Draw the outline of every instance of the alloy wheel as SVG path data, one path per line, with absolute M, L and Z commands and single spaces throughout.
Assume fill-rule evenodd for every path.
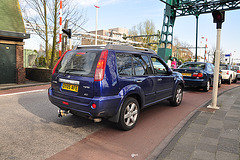
M 133 103 L 129 103 L 126 107 L 125 111 L 124 112 L 124 123 L 128 126 L 130 127 L 131 126 L 135 124 L 138 116 L 138 108 L 136 104 L 132 102 Z

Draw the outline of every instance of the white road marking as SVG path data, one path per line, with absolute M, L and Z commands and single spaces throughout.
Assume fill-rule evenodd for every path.
M 6 96 L 17 95 L 22 94 L 31 93 L 44 91 L 48 90 L 46 89 L 42 89 L 40 90 L 36 90 L 21 92 L 13 93 L 0 95 L 0 97 Z

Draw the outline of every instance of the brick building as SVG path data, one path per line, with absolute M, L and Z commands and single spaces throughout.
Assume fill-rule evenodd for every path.
M 103 30 L 99 30 L 97 31 L 98 39 L 98 44 L 107 44 L 109 40 L 109 37 L 114 38 L 111 40 L 115 41 L 114 40 L 116 41 L 119 40 L 123 40 L 123 38 L 121 37 L 125 36 L 123 35 L 128 36 L 128 29 L 122 28 L 111 28 L 113 29 Z M 83 37 L 82 41 L 82 45 L 94 45 L 95 43 L 95 35 L 96 31 L 90 31 L 89 33 L 92 35 L 88 35 L 84 37 Z
M 172 51 L 172 57 L 178 57 L 178 58 L 183 60 L 186 61 L 191 60 L 193 56 L 192 50 L 191 52 L 188 48 L 182 47 L 178 48 L 175 46 L 173 46 Z
M 19 4 L 18 0 L 8 0 L 6 1 L 4 0 L 0 1 L 0 20 L 1 18 L 0 25 L 0 84 L 9 83 L 24 83 L 25 79 L 25 72 L 23 60 L 23 48 L 24 44 L 23 40 L 31 37 L 30 36 L 30 35 L 26 33 L 23 21 Z

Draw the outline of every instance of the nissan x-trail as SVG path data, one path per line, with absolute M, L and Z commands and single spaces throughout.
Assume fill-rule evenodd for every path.
M 59 107 L 59 116 L 60 116 L 70 113 L 92 119 L 96 122 L 100 121 L 104 118 L 116 123 L 120 129 L 129 130 L 134 127 L 138 119 L 140 109 L 142 109 L 163 100 L 169 100 L 170 104 L 174 106 L 180 105 L 183 97 L 183 92 L 184 82 L 180 73 L 172 71 L 166 64 L 153 50 L 142 48 L 135 48 L 131 46 L 123 45 L 108 45 L 104 46 L 80 46 L 73 50 L 64 53 L 64 54 L 53 69 L 51 86 L 49 89 L 48 93 L 50 101 L 55 105 Z

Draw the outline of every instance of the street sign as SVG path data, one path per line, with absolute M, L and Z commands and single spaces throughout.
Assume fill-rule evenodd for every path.
M 230 57 L 230 54 L 225 54 L 225 57 Z

